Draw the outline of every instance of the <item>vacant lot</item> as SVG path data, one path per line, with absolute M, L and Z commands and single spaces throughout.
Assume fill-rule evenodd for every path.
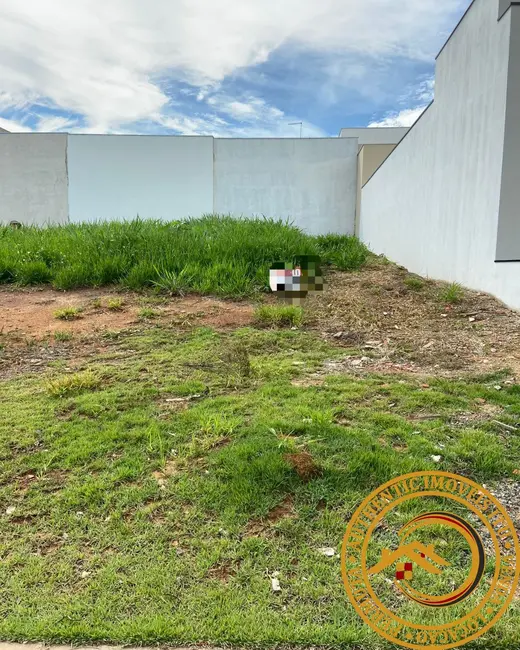
M 389 646 L 359 622 L 343 591 L 338 553 L 346 524 L 361 498 L 382 482 L 405 472 L 435 468 L 464 474 L 494 489 L 520 526 L 518 479 L 520 469 L 519 317 L 488 297 L 422 280 L 377 259 L 356 273 L 329 270 L 327 291 L 309 300 L 298 328 L 269 328 L 255 320 L 255 303 L 99 289 L 61 293 L 48 289 L 3 288 L 0 375 L 0 638 L 18 640 L 202 643 L 269 645 L 286 644 L 381 648 Z M 520 606 L 516 600 L 508 616 L 475 647 L 511 648 L 520 646 Z M 281 591 L 272 591 L 272 578 L 279 580 Z M 336 550 L 332 558 L 323 553 L 324 547 Z

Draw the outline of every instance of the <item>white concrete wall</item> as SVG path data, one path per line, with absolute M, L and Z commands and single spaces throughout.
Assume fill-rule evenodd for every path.
M 247 217 L 263 215 L 288 220 L 310 233 L 353 233 L 355 222 L 358 142 L 356 138 L 304 139 L 235 139 L 215 140 L 211 137 L 88 135 L 50 135 L 30 134 L 1 134 L 0 143 L 0 219 L 39 224 L 130 219 L 137 217 L 175 220 L 215 212 Z
M 356 198 L 357 160 L 358 144 L 357 139 L 337 138 L 329 139 L 215 139 L 215 189 L 214 212 L 238 216 L 262 216 L 289 219 L 297 226 L 312 234 L 323 234 L 331 232 L 346 234 L 354 234 Z
M 68 199 L 66 159 L 67 138 L 66 134 L 20 134 L 2 133 L 0 140 L 0 224 L 8 224 L 13 220 L 28 225 L 45 225 L 49 223 L 62 224 L 68 221 Z
M 340 137 L 345 138 L 358 138 L 359 146 L 369 145 L 398 144 L 410 129 L 407 127 L 368 127 L 366 128 L 345 128 L 340 131 Z
M 470 288 L 490 292 L 513 307 L 520 308 L 520 264 L 495 264 L 495 253 L 503 154 L 509 46 L 511 21 L 510 11 L 497 23 L 498 0 L 476 0 L 437 61 L 435 102 L 394 151 L 364 188 L 361 208 L 360 237 L 377 253 L 382 253 L 413 271 L 433 278 L 459 282 Z
M 131 219 L 136 217 L 172 220 L 199 216 L 213 211 L 213 141 L 212 137 L 93 135 L 69 135 L 68 153 L 70 220 L 76 222 L 100 220 Z

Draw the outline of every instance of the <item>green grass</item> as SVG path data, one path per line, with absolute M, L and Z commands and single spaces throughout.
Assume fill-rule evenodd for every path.
M 352 271 L 357 270 L 363 266 L 367 261 L 370 254 L 367 248 L 363 245 L 354 237 L 348 237 L 332 234 L 322 236 L 317 236 L 317 241 L 318 247 L 325 260 L 334 264 L 342 271 Z
M 455 304 L 459 303 L 463 300 L 464 296 L 464 290 L 462 286 L 457 283 L 453 283 L 448 285 L 441 291 L 440 296 L 440 300 L 445 303 L 451 304 Z
M 148 307 L 145 307 L 141 308 L 138 315 L 141 320 L 150 320 L 158 318 L 160 315 L 160 313 L 152 308 Z
M 301 325 L 304 317 L 303 310 L 301 307 L 289 305 L 261 305 L 255 309 L 254 315 L 254 319 L 257 325 L 263 327 L 277 326 L 278 327 L 297 327 Z
M 73 334 L 71 332 L 63 331 L 58 331 L 54 332 L 54 339 L 58 342 L 64 342 L 69 341 L 73 338 Z
M 329 359 L 342 358 L 346 353 L 306 330 L 243 329 L 223 334 L 204 327 L 185 333 L 155 326 L 140 332 L 106 336 L 106 350 L 74 372 L 54 368 L 1 382 L 0 395 L 0 636 L 3 640 L 186 644 L 194 642 L 263 646 L 287 644 L 380 650 L 389 646 L 360 622 L 343 592 L 338 558 L 325 558 L 317 549 L 330 546 L 338 550 L 348 521 L 357 505 L 373 488 L 399 474 L 435 468 L 460 473 L 489 485 L 520 467 L 520 437 L 497 429 L 489 420 L 453 424 L 458 413 L 479 413 L 481 399 L 499 410 L 491 417 L 513 425 L 520 417 L 520 389 L 513 385 L 495 391 L 496 376 L 453 380 L 399 376 L 322 375 L 321 382 L 305 384 Z M 520 643 L 520 612 L 516 606 L 486 637 L 486 648 L 517 648 Z M 309 483 L 301 480 L 285 457 L 296 451 L 308 451 L 321 471 Z M 290 504 L 291 516 L 270 522 L 262 518 L 282 503 Z M 282 592 L 272 593 L 270 577 L 278 571 Z M 436 419 L 413 419 L 424 414 L 436 414 Z M 441 463 L 433 463 L 431 455 L 442 455 Z
M 47 392 L 54 397 L 62 397 L 73 394 L 96 389 L 101 386 L 101 379 L 90 370 L 78 373 L 65 375 L 58 378 L 48 380 L 46 384 Z
M 242 297 L 268 290 L 269 267 L 275 262 L 292 262 L 300 255 L 319 255 L 325 264 L 335 264 L 343 269 L 356 270 L 366 262 L 368 250 L 356 238 L 335 235 L 312 237 L 281 221 L 262 219 L 243 220 L 211 215 L 200 219 L 167 223 L 156 221 L 107 222 L 59 226 L 42 229 L 31 227 L 16 230 L 0 226 L 0 283 L 13 282 L 24 285 L 49 283 L 59 290 L 115 284 L 134 289 L 151 287 L 179 296 L 189 291 L 226 297 Z
M 111 311 L 122 311 L 124 307 L 124 303 L 123 299 L 119 298 L 113 298 L 108 300 L 107 304 L 107 308 Z
M 410 275 L 404 279 L 404 283 L 407 288 L 413 291 L 421 291 L 425 286 L 424 280 L 418 277 Z
M 82 308 L 72 307 L 67 307 L 65 308 L 59 309 L 54 312 L 54 317 L 59 320 L 65 320 L 69 321 L 78 319 L 82 317 Z

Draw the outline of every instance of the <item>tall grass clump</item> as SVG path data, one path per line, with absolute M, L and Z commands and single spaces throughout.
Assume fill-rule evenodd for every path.
M 109 285 L 121 285 L 136 291 L 149 286 L 176 296 L 190 291 L 227 297 L 245 297 L 268 289 L 269 270 L 273 262 L 293 260 L 301 255 L 319 255 L 324 264 L 334 264 L 341 269 L 358 269 L 366 260 L 368 251 L 356 238 L 330 235 L 322 237 L 309 236 L 288 223 L 271 219 L 235 219 L 228 216 L 210 215 L 197 219 L 176 222 L 149 220 L 116 221 L 65 225 L 46 228 L 28 227 L 16 230 L 0 226 L 0 283 L 12 282 L 25 285 L 48 283 L 61 290 Z
M 316 237 L 318 247 L 324 260 L 337 266 L 339 270 L 348 271 L 359 270 L 367 261 L 369 255 L 369 251 L 363 243 L 353 236 L 349 236 L 330 234 Z

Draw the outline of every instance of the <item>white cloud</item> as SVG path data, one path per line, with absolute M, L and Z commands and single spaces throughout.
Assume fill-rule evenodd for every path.
M 411 109 L 405 109 L 397 113 L 391 113 L 381 120 L 373 122 L 368 125 L 370 127 L 410 127 L 417 121 L 427 107 L 427 105 Z
M 407 90 L 399 100 L 399 104 L 406 106 L 406 108 L 390 112 L 381 119 L 370 123 L 368 127 L 411 127 L 420 117 L 434 97 L 435 81 L 435 77 L 428 77 L 415 86 Z
M 268 0 L 150 0 L 145 3 L 139 0 L 0 0 L 0 19 L 3 24 L 0 63 L 3 98 L 8 97 L 10 106 L 42 103 L 85 116 L 89 127 L 108 130 L 170 111 L 170 100 L 160 83 L 169 77 L 190 82 L 205 89 L 199 95 L 199 102 L 204 99 L 209 88 L 240 69 L 266 60 L 277 47 L 288 43 L 330 53 L 331 57 L 348 52 L 378 57 L 399 55 L 418 60 L 430 59 L 442 32 L 466 0 L 401 0 L 397 9 L 394 0 Z M 249 102 L 238 99 L 228 104 L 228 116 L 241 119 L 247 117 Z
M 64 117 L 58 116 L 43 116 L 38 120 L 37 131 L 42 132 L 47 132 L 66 131 L 76 126 L 76 121 L 72 119 Z
M 257 123 L 252 119 L 233 124 L 220 117 L 210 114 L 206 114 L 190 117 L 180 114 L 166 116 L 160 115 L 154 116 L 155 121 L 164 128 L 182 135 L 212 135 L 216 137 L 299 137 L 299 131 L 289 125 L 290 119 L 285 116 L 281 119 L 270 121 L 261 120 Z M 303 128 L 303 137 L 325 137 L 325 132 L 314 125 L 304 121 Z
M 5 119 L 0 117 L 0 128 L 8 131 L 14 133 L 30 132 L 33 130 L 19 122 L 13 120 Z

